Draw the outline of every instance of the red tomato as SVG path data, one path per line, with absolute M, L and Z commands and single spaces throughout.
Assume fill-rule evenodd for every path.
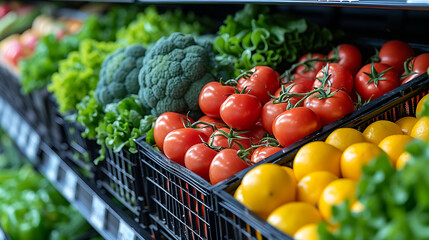
M 204 122 L 212 124 L 215 124 L 215 127 L 216 129 L 224 127 L 225 123 L 223 123 L 223 121 L 219 119 L 215 119 L 210 117 L 206 115 L 203 115 L 198 121 Z M 202 124 L 197 124 L 196 127 L 201 129 L 198 129 L 203 132 L 208 136 L 209 136 L 213 133 L 213 129 L 209 126 Z
M 257 123 L 253 130 L 245 134 L 250 140 L 252 144 L 258 144 L 259 142 L 264 136 L 267 132 L 262 125 L 262 123 L 261 122 L 257 122 Z
M 217 130 L 212 134 L 213 142 L 212 141 L 213 146 L 228 148 L 229 148 L 228 140 L 224 135 L 223 137 L 221 131 L 223 131 L 229 134 L 231 130 L 227 128 L 221 128 Z M 242 139 L 233 139 L 231 144 L 231 148 L 238 150 L 242 149 L 241 148 L 240 145 L 245 149 L 249 148 L 251 145 L 251 141 L 247 135 L 243 134 L 237 136 L 242 137 Z
M 373 100 L 394 89 L 399 85 L 399 76 L 397 72 L 392 69 L 389 70 L 383 74 L 381 73 L 391 67 L 387 65 L 380 63 L 373 63 L 374 68 L 373 70 L 370 63 L 366 65 L 356 74 L 355 81 L 355 91 L 363 98 L 361 99 L 365 101 L 370 99 Z M 371 74 L 375 77 L 370 77 L 366 74 Z
M 288 103 L 281 103 L 275 104 L 271 101 L 266 103 L 262 109 L 261 116 L 261 121 L 264 128 L 268 133 L 272 134 L 273 132 L 272 128 L 273 124 L 274 121 L 276 117 L 287 110 Z M 291 104 L 295 104 L 297 101 L 294 103 Z
M 251 162 L 256 163 L 257 163 L 274 154 L 282 150 L 283 149 L 279 147 L 275 147 L 269 146 L 267 147 L 260 147 L 256 149 L 253 153 L 251 157 Z
M 267 66 L 258 66 L 251 69 L 253 73 L 248 79 L 244 78 L 239 79 L 236 88 L 241 92 L 246 86 L 246 92 L 250 90 L 249 94 L 256 96 L 262 104 L 263 104 L 269 101 L 271 97 L 268 93 L 273 94 L 279 87 L 279 73 Z
M 202 140 L 207 141 L 209 137 L 202 132 L 196 129 L 188 128 L 182 128 L 174 130 L 168 134 L 165 138 L 164 143 L 164 153 L 168 158 L 177 163 L 184 165 L 184 161 L 185 155 L 188 149 L 194 145 L 202 142 Z
M 230 86 L 224 86 L 218 82 L 210 82 L 204 86 L 200 93 L 199 98 L 199 106 L 202 112 L 208 116 L 214 118 L 220 118 L 219 110 L 221 105 L 228 97 L 230 95 L 235 93 L 234 87 Z
M 161 150 L 163 150 L 163 146 L 164 140 L 167 135 L 167 134 L 176 129 L 183 128 L 184 128 L 183 120 L 184 122 L 185 120 L 186 122 L 187 116 L 184 115 L 179 113 L 171 112 L 168 112 L 161 114 L 157 119 L 154 126 L 154 136 L 156 144 L 159 148 Z M 190 118 L 188 116 L 188 118 L 191 122 L 191 123 L 195 122 Z
M 326 65 L 326 62 L 320 61 L 316 61 L 318 62 L 310 62 L 309 65 L 310 66 L 302 65 L 296 68 L 296 74 L 300 76 L 314 79 L 314 78 L 319 71 Z M 301 57 L 298 62 L 303 62 L 308 59 L 311 58 L 316 58 L 323 59 L 325 56 L 322 54 L 316 53 L 312 53 L 314 54 L 306 54 Z
M 403 63 L 409 58 L 415 56 L 414 50 L 405 42 L 397 40 L 392 40 L 387 42 L 380 48 L 379 55 L 380 63 L 386 64 L 393 67 L 398 73 L 402 73 L 404 70 Z
M 275 137 L 279 142 L 281 146 L 286 147 L 293 143 L 310 134 L 314 132 L 322 127 L 321 122 L 319 118 L 315 112 L 310 109 L 303 107 L 298 107 L 286 111 L 281 114 L 274 120 L 273 125 L 273 133 Z
M 426 72 L 429 67 L 429 53 L 425 53 L 415 57 L 412 61 L 413 65 L 413 69 L 410 69 L 415 73 L 409 76 L 402 80 L 401 85 L 405 83 L 410 81 L 420 75 Z
M 185 167 L 203 178 L 209 182 L 209 171 L 210 165 L 213 159 L 217 154 L 218 152 L 210 148 L 203 143 L 198 143 L 189 148 L 185 155 L 184 162 Z
M 295 79 L 292 83 L 288 83 L 284 85 L 284 88 L 286 88 L 293 84 L 293 85 L 289 90 L 290 93 L 305 93 L 309 92 L 313 90 L 312 86 L 314 81 L 313 79 L 305 78 L 297 78 L 299 79 Z M 305 96 L 295 96 L 297 97 L 293 97 L 289 98 L 291 102 L 292 105 L 296 104 L 299 100 L 303 98 Z M 279 97 L 282 92 L 282 87 L 281 87 L 275 92 L 274 97 Z
M 219 182 L 226 179 L 243 170 L 251 165 L 240 158 L 239 158 L 237 154 L 237 150 L 233 149 L 224 149 L 217 154 L 214 158 L 210 166 L 209 172 L 210 182 L 214 185 Z
M 304 106 L 314 111 L 319 117 L 321 121 L 322 125 L 326 125 L 337 120 L 351 112 L 355 110 L 354 104 L 350 96 L 343 90 L 340 90 L 332 96 L 328 98 L 318 99 L 320 98 L 312 96 L 320 94 L 316 93 L 309 97 L 304 101 Z M 331 89 L 331 92 L 335 92 L 335 89 Z
M 362 65 L 362 57 L 361 53 L 359 49 L 353 45 L 349 44 L 342 44 L 338 46 L 337 45 L 336 49 L 339 59 L 338 65 L 339 64 L 349 69 L 353 76 L 354 75 L 355 75 Z M 330 58 L 334 57 L 334 50 L 333 50 L 328 53 L 328 58 Z
M 248 94 L 233 94 L 227 98 L 221 106 L 220 111 L 221 119 L 229 126 L 235 129 L 240 130 L 249 130 L 253 129 L 260 117 L 262 107 L 260 101 L 255 96 Z
M 353 76 L 349 70 L 345 67 L 337 63 L 330 63 L 329 66 L 328 70 L 328 74 L 332 74 L 331 75 L 328 81 L 332 82 L 331 83 L 331 87 L 336 89 L 340 89 L 346 91 L 346 93 L 350 95 L 352 93 L 353 87 Z M 317 73 L 316 78 L 321 78 L 324 76 L 324 72 L 326 71 L 326 67 L 325 67 Z M 321 82 L 317 79 L 313 82 L 313 87 L 317 88 L 321 86 Z

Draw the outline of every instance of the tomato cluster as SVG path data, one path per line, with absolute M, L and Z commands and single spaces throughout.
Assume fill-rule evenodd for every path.
M 176 113 L 164 113 L 157 119 L 154 130 L 156 144 L 168 158 L 186 167 L 211 183 L 215 184 L 281 150 L 280 146 L 286 147 L 306 136 L 354 111 L 357 100 L 367 102 L 379 97 L 400 85 L 409 81 L 426 70 L 429 65 L 429 54 L 423 54 L 413 59 L 414 51 L 408 44 L 400 41 L 391 41 L 384 44 L 378 55 L 379 61 L 362 66 L 362 55 L 358 48 L 349 44 L 339 45 L 326 55 L 315 53 L 305 55 L 282 75 L 268 66 L 257 66 L 233 79 L 223 82 L 211 82 L 204 86 L 199 96 L 199 107 L 205 115 L 196 122 L 184 115 Z

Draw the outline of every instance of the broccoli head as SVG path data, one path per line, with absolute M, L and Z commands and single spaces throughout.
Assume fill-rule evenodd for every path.
M 128 97 L 133 94 L 137 94 L 139 90 L 138 75 L 143 63 L 143 58 L 145 54 L 145 48 L 140 45 L 133 45 L 124 47 L 117 50 L 113 53 L 107 56 L 103 62 L 100 72 L 100 77 L 95 92 L 95 96 L 98 102 L 105 106 L 110 103 L 114 103 Z
M 188 112 L 191 117 L 196 118 L 201 115 L 198 103 L 199 94 L 204 85 L 211 81 L 215 81 L 215 77 L 210 72 L 215 68 L 213 59 L 214 57 L 212 47 L 207 47 L 207 44 L 198 44 L 192 35 L 178 33 L 174 33 L 168 37 L 163 37 L 155 43 L 149 48 L 143 61 L 143 66 L 140 71 L 139 76 L 140 89 L 139 94 L 142 103 L 146 108 L 151 109 L 151 114 L 157 116 L 165 112 L 177 112 L 187 114 Z

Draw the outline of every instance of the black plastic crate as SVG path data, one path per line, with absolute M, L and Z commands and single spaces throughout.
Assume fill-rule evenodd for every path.
M 283 149 L 283 150 L 252 166 L 240 172 L 233 179 L 229 179 L 228 183 L 215 190 L 217 205 L 218 221 L 217 223 L 219 235 L 219 239 L 293 239 L 270 225 L 264 220 L 252 212 L 234 198 L 233 194 L 240 183 L 245 174 L 257 165 L 265 163 L 274 163 L 287 166 L 292 166 L 293 160 L 298 150 L 304 145 L 312 141 L 325 140 L 334 129 L 347 127 L 354 128 L 362 131 L 370 124 L 378 120 L 386 120 L 395 121 L 406 116 L 414 116 L 418 101 L 429 92 L 429 79 L 427 74 L 423 74 L 412 81 L 399 87 L 339 120 L 324 127 L 320 130 Z
M 147 200 L 150 212 L 149 216 L 152 224 L 155 224 L 161 234 L 170 239 L 221 239 L 217 237 L 215 221 L 216 217 L 213 195 L 213 189 L 220 184 L 212 185 L 202 178 L 188 169 L 168 159 L 161 153 L 145 142 L 145 138 L 142 137 L 136 140 L 139 148 L 139 155 L 142 171 L 142 178 L 145 183 L 145 196 Z
M 138 153 L 134 154 L 123 148 L 120 152 L 116 153 L 112 150 L 106 147 L 105 159 L 97 164 L 96 169 L 96 182 L 98 187 L 105 190 L 110 195 L 120 202 L 120 204 L 124 206 L 131 216 L 135 217 L 135 220 L 144 226 L 148 226 L 146 214 L 147 210 L 143 195 L 143 190 L 144 186 L 142 182 L 139 162 L 138 159 Z
M 67 150 L 65 148 L 65 152 L 75 165 L 81 169 L 86 177 L 92 179 L 94 178 L 95 170 L 94 160 L 99 156 L 98 153 L 100 148 L 96 141 L 85 138 L 82 135 L 84 127 L 75 122 L 68 121 L 68 120 L 63 118 L 62 123 L 64 130 Z

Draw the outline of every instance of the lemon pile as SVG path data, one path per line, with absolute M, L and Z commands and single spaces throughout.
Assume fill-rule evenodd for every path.
M 383 154 L 387 155 L 392 165 L 401 170 L 410 158 L 410 154 L 404 151 L 405 145 L 415 138 L 429 141 L 429 117 L 422 117 L 417 115 L 417 117 L 406 116 L 395 122 L 384 120 L 379 120 L 372 123 L 362 132 L 351 128 L 341 128 L 334 131 L 324 141 L 314 141 L 303 146 L 297 153 L 294 159 L 293 169 L 273 164 L 262 164 L 252 169 L 246 174 L 234 195 L 236 199 L 275 227 L 298 240 L 315 240 L 319 239 L 317 231 L 318 225 L 321 221 L 325 221 L 333 230 L 338 227 L 332 221 L 332 206 L 336 206 L 345 201 L 349 201 L 352 211 L 362 211 L 365 207 L 356 200 L 356 187 L 362 173 L 362 167 L 367 164 L 373 159 Z M 428 98 L 427 94 L 417 105 L 416 112 L 420 112 L 424 101 Z

